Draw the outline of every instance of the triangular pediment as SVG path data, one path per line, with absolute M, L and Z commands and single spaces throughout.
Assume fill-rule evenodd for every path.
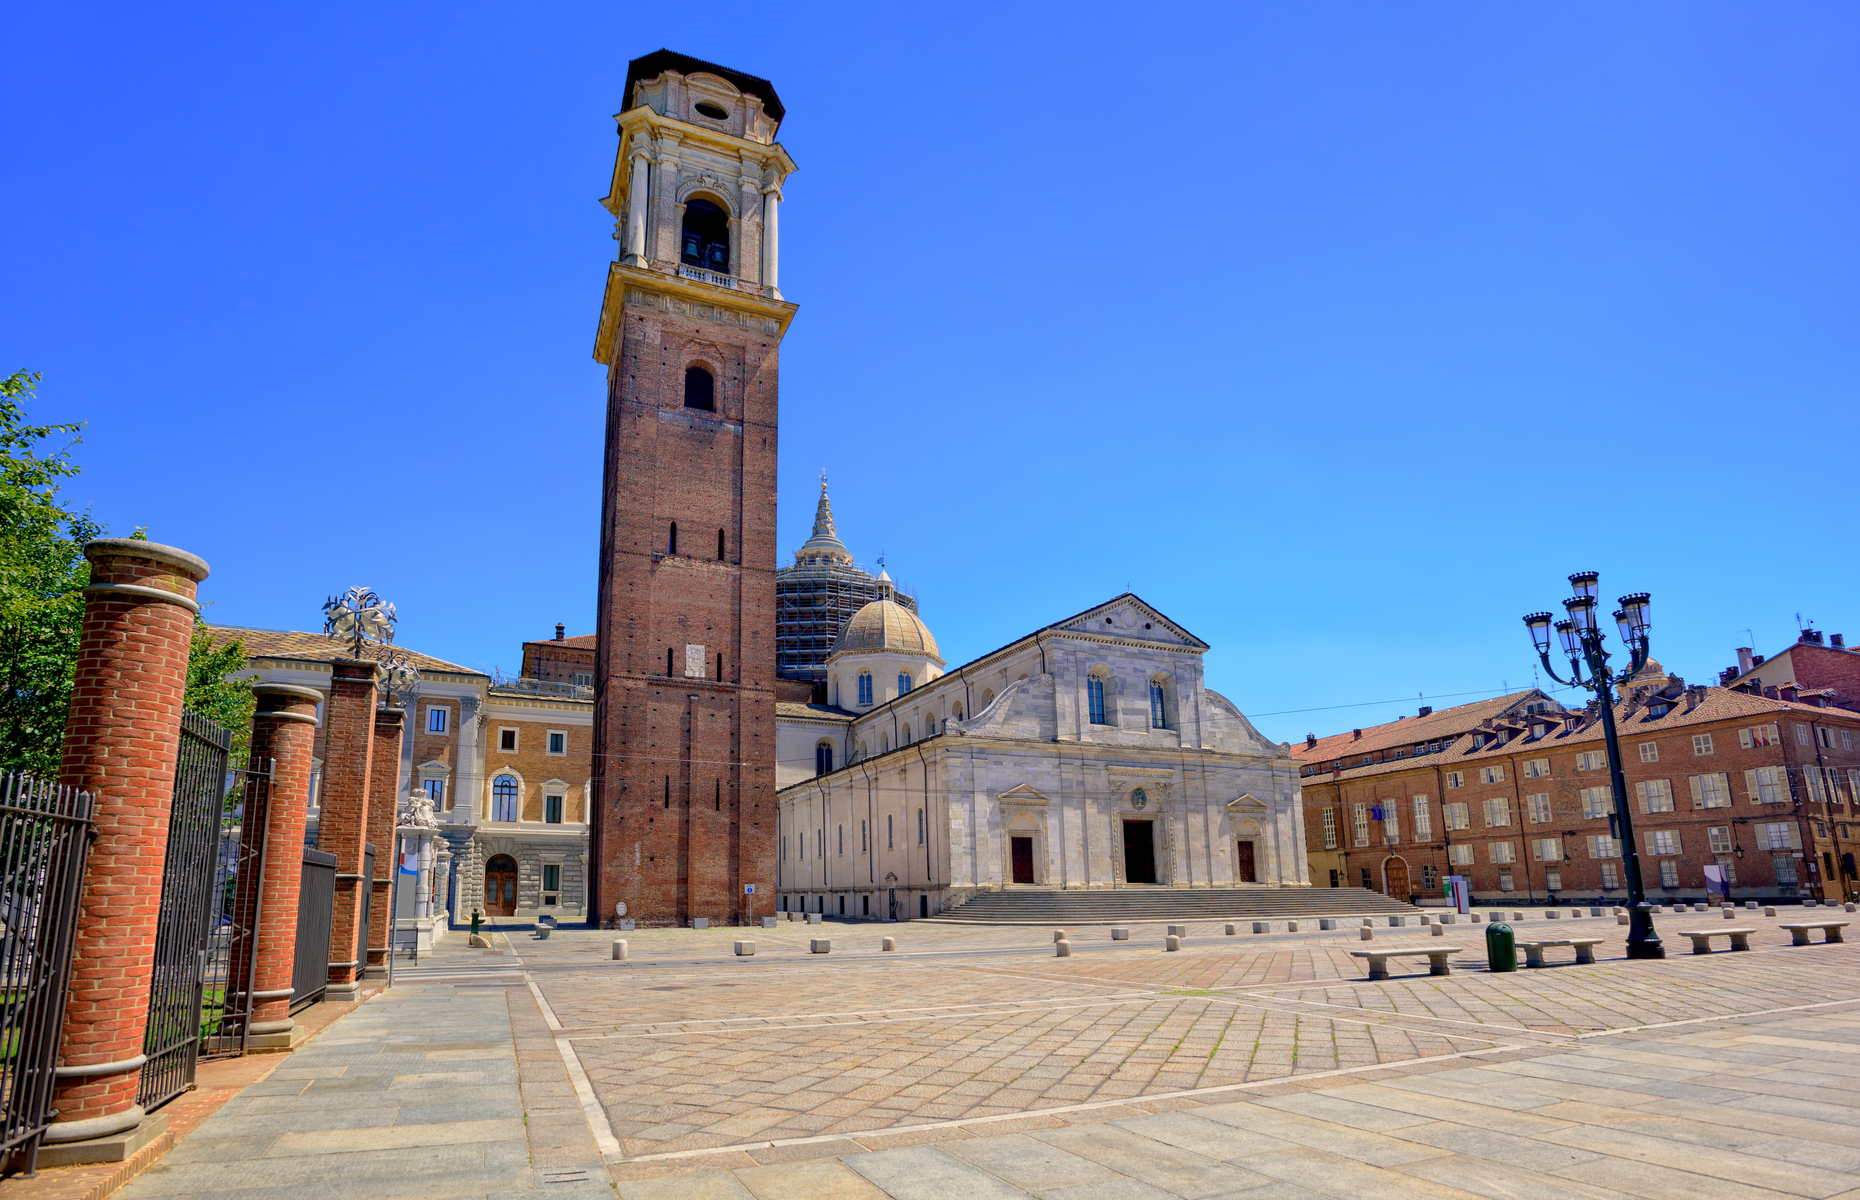
M 1074 633 L 1157 643 L 1198 650 L 1208 649 L 1207 644 L 1132 593 L 1125 594 L 1055 624 L 1051 628 Z
M 1020 784 L 997 796 L 997 801 L 1004 804 L 1047 805 L 1050 797 L 1026 784 Z
M 1244 794 L 1229 802 L 1225 807 L 1230 811 L 1265 812 L 1268 806 L 1264 802 L 1249 794 Z
M 449 774 L 451 769 L 449 765 L 439 760 L 432 760 L 418 765 L 417 771 L 432 774 Z

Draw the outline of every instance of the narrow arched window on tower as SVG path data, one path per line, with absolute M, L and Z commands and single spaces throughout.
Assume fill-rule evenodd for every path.
M 901 696 L 910 692 L 912 688 L 912 680 L 910 675 L 906 673 L 900 673 L 898 676 L 898 694 Z
M 861 705 L 871 705 L 873 701 L 873 680 L 870 672 L 861 672 L 858 677 L 858 698 L 857 703 Z
M 717 536 L 717 557 L 718 561 L 725 561 L 726 555 L 726 542 L 725 531 L 719 528 Z
M 716 678 L 720 682 L 724 681 L 724 656 L 720 652 L 717 657 L 717 673 Z
M 705 411 L 715 411 L 715 388 L 714 379 L 710 372 L 703 367 L 693 366 L 685 370 L 684 397 L 684 407 Z
M 1167 728 L 1167 715 L 1164 688 L 1161 682 L 1153 681 L 1150 686 L 1150 700 L 1152 728 L 1159 729 Z
M 1105 709 L 1104 682 L 1099 676 L 1092 676 L 1087 680 L 1088 700 L 1088 719 L 1091 724 L 1105 724 Z
M 714 202 L 695 196 L 686 203 L 682 224 L 681 263 L 728 275 L 730 272 L 729 219 L 726 212 Z
M 671 677 L 674 673 L 674 648 L 668 646 L 667 655 L 666 676 Z
M 833 749 L 831 743 L 822 741 L 816 745 L 816 775 L 824 775 L 832 773 L 833 767 Z
M 671 522 L 669 527 L 668 546 L 667 555 L 676 555 L 678 552 L 678 528 L 675 522 Z

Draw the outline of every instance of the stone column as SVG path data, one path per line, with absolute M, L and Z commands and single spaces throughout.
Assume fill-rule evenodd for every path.
M 370 776 L 367 819 L 368 841 L 376 847 L 367 957 L 367 965 L 385 967 L 394 922 L 393 905 L 395 877 L 398 872 L 396 826 L 399 803 L 399 783 L 405 710 L 384 705 L 376 708 L 374 727 L 374 766 Z
M 351 1001 L 359 999 L 361 894 L 364 844 L 367 840 L 371 769 L 373 764 L 378 665 L 368 660 L 338 659 L 332 662 L 332 680 L 325 718 L 325 751 L 320 798 L 319 848 L 336 856 L 336 890 L 331 930 L 328 1001 Z
M 136 1101 L 140 1077 L 188 659 L 196 615 L 198 584 L 208 576 L 208 564 L 183 550 L 136 539 L 97 539 L 84 546 L 91 570 L 62 759 L 61 782 L 95 796 L 95 832 L 80 906 L 54 1098 L 60 1116 L 44 1136 L 49 1144 L 101 1139 L 115 1146 L 91 1146 L 59 1157 L 59 1162 L 119 1160 L 132 1150 L 145 1114 Z
M 252 760 L 273 759 L 273 778 L 263 816 L 266 844 L 256 943 L 257 956 L 251 1033 L 253 1046 L 288 1046 L 294 1023 L 290 1015 L 308 790 L 316 726 L 315 708 L 322 696 L 311 688 L 266 682 L 255 686 L 256 704 L 250 750 Z M 247 811 L 248 826 L 258 817 Z
M 761 281 L 764 295 L 774 299 L 781 299 L 778 284 L 778 207 L 781 195 L 779 182 L 771 182 L 763 188 L 763 222 L 761 234 Z
M 627 212 L 627 223 L 620 261 L 626 265 L 641 267 L 649 265 L 646 256 L 648 206 L 650 202 L 648 189 L 651 155 L 651 141 L 645 133 L 635 133 L 630 140 L 629 149 L 630 170 Z

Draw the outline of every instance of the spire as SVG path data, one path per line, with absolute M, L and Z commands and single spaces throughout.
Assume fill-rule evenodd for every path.
M 850 552 L 837 537 L 826 484 L 826 475 L 823 469 L 821 476 L 821 491 L 817 506 L 812 536 L 796 553 L 796 561 L 801 562 L 815 558 L 850 564 L 853 560 Z

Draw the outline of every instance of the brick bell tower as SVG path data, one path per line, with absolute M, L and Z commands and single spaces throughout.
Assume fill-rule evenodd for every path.
M 631 61 L 618 126 L 620 147 L 605 207 L 616 217 L 617 260 L 609 266 L 594 355 L 609 371 L 600 556 L 589 914 L 611 925 L 619 902 L 642 925 L 684 924 L 692 917 L 743 924 L 773 913 L 777 838 L 775 798 L 775 539 L 779 345 L 796 310 L 777 290 L 777 211 L 783 179 L 797 168 L 774 137 L 785 111 L 769 81 L 664 50 Z

